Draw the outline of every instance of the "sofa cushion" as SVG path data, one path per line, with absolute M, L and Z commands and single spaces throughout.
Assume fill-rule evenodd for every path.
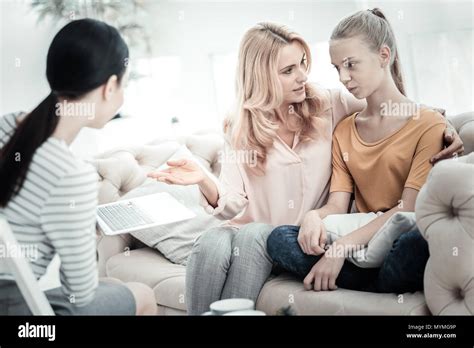
M 327 243 L 330 244 L 340 238 L 365 225 L 374 220 L 377 216 L 383 213 L 372 213 L 362 213 L 340 214 L 334 214 L 326 216 L 323 220 L 324 226 L 326 230 L 328 239 Z
M 177 264 L 186 265 L 187 260 L 196 239 L 207 229 L 218 225 L 222 222 L 205 212 L 203 207 L 198 204 L 199 189 L 196 185 L 190 186 L 169 185 L 161 182 L 151 182 L 132 191 L 122 198 L 128 199 L 160 192 L 167 192 L 196 214 L 194 218 L 169 224 L 157 226 L 132 232 L 131 234 L 146 245 L 159 251 L 169 260 Z
M 129 199 L 151 194 L 164 192 L 168 193 L 179 201 L 189 209 L 196 215 L 194 218 L 164 225 L 157 226 L 132 232 L 131 235 L 142 242 L 146 245 L 159 251 L 167 258 L 174 263 L 179 264 L 186 265 L 187 260 L 196 239 L 207 229 L 217 226 L 223 222 L 213 216 L 206 213 L 204 209 L 199 203 L 200 192 L 197 185 L 190 185 L 186 186 L 178 185 L 172 185 L 154 180 L 131 191 L 122 197 L 122 199 Z M 184 145 L 172 155 L 169 159 L 174 160 L 184 158 L 188 158 L 197 162 L 192 153 Z
M 185 299 L 185 267 L 171 263 L 162 255 L 157 250 L 146 247 L 144 248 L 127 251 L 113 256 L 106 262 L 106 272 L 107 276 L 120 279 L 125 282 L 141 282 L 151 287 L 154 291 L 157 303 L 160 305 L 176 309 L 186 310 Z
M 360 315 L 429 315 L 430 313 L 426 305 L 424 296 L 422 292 L 399 294 L 380 294 L 341 289 L 333 291 L 314 292 L 305 290 L 302 282 L 287 273 L 276 276 L 272 276 L 265 284 L 258 299 L 256 308 L 263 311 L 269 315 L 274 315 L 281 309 L 290 305 L 295 314 L 302 315 L 335 315 L 339 314 Z M 182 311 L 186 311 L 185 296 L 185 267 L 171 263 L 155 250 L 146 247 L 115 255 L 109 259 L 106 266 L 107 276 L 120 279 L 125 282 L 135 281 L 144 283 L 153 288 L 158 305 Z
M 391 249 L 394 242 L 401 234 L 416 228 L 415 212 L 398 212 L 388 219 L 385 223 L 374 235 L 366 247 L 353 253 L 347 259 L 359 267 L 366 268 L 373 268 L 380 267 Z M 381 213 L 357 213 L 353 214 L 336 214 L 327 216 L 323 221 L 328 237 L 329 244 L 338 239 L 367 224 L 379 216 Z
M 356 291 L 339 288 L 333 291 L 324 291 L 318 292 L 305 290 L 302 281 L 295 278 L 286 272 L 267 281 L 260 293 L 256 308 L 263 311 L 269 315 L 274 315 L 285 307 L 290 306 L 294 315 L 402 315 L 429 315 L 430 313 L 426 304 L 423 292 L 399 294 L 385 294 Z

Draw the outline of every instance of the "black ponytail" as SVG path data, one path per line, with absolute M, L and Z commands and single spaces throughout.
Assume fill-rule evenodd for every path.
M 2 185 L 0 192 L 0 206 L 4 207 L 13 196 L 17 194 L 23 183 L 30 163 L 35 152 L 38 147 L 49 138 L 57 126 L 60 117 L 51 117 L 55 111 L 55 106 L 57 102 L 57 97 L 51 93 L 20 123 L 14 134 L 1 151 L 0 160 L 0 181 Z
M 12 198 L 21 190 L 35 152 L 54 132 L 59 122 L 59 117 L 56 113 L 59 97 L 74 100 L 107 82 L 112 75 L 116 75 L 120 80 L 124 75 L 128 61 L 128 47 L 116 29 L 102 22 L 90 19 L 82 19 L 70 23 L 60 30 L 53 40 L 48 52 L 47 61 L 47 78 L 52 91 L 41 103 L 22 120 L 9 140 L 0 151 L 0 207 L 5 207 Z

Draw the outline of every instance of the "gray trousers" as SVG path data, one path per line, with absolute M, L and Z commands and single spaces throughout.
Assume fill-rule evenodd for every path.
M 272 261 L 266 250 L 267 238 L 273 230 L 273 226 L 261 223 L 250 223 L 238 229 L 234 227 L 224 226 L 215 227 L 205 231 L 195 243 L 188 260 L 186 271 L 186 301 L 188 315 L 199 315 L 209 310 L 210 304 L 221 299 L 234 298 L 247 298 L 256 302 L 260 291 L 272 270 Z

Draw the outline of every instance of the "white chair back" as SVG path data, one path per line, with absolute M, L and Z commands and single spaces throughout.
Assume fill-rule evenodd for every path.
M 0 257 L 0 273 L 8 273 L 12 274 L 29 308 L 34 315 L 55 315 L 44 293 L 41 291 L 28 259 L 24 257 L 19 244 L 16 240 L 8 223 L 3 217 L 0 217 L 0 244 L 4 249 L 6 257 Z M 9 256 L 9 250 L 14 251 Z

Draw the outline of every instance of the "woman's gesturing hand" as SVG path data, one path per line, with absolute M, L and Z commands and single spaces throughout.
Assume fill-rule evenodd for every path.
M 187 159 L 179 159 L 181 160 L 167 161 L 167 165 L 171 168 L 156 172 L 148 173 L 147 176 L 169 184 L 188 185 L 198 184 L 204 181 L 206 177 L 206 175 L 202 168 L 196 163 L 194 161 Z
M 298 242 L 301 248 L 305 254 L 312 255 L 319 255 L 324 253 L 324 248 L 327 241 L 327 234 L 322 220 L 319 215 L 316 211 L 309 211 L 305 216 L 302 224 L 299 231 L 298 238 Z

